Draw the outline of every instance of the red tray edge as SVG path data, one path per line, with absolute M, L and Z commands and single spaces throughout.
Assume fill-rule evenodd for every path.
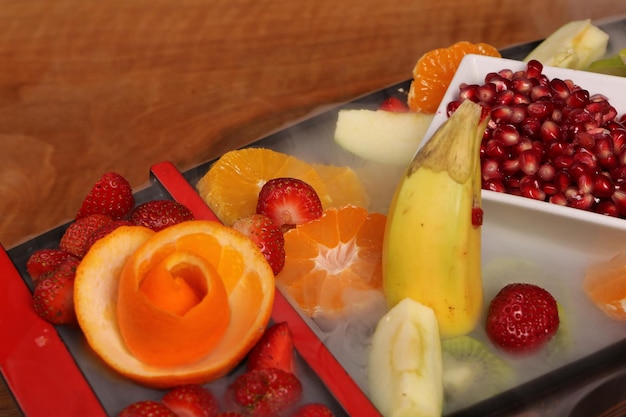
M 307 363 L 311 367 L 348 414 L 352 416 L 381 416 L 378 411 L 367 397 L 323 343 L 285 298 L 280 291 L 276 291 L 272 320 L 277 321 L 287 321 L 293 334 L 295 348 Z M 151 166 L 151 172 L 175 200 L 187 206 L 193 213 L 196 219 L 219 220 L 177 168 L 169 160 Z

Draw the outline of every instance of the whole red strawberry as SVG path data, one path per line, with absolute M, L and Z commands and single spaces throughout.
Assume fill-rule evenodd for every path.
M 70 224 L 62 237 L 59 244 L 60 249 L 64 250 L 81 259 L 87 252 L 90 246 L 91 235 L 98 231 L 102 227 L 113 221 L 110 216 L 102 214 L 92 214 L 85 217 L 81 217 Z
M 248 355 L 247 368 L 249 370 L 275 368 L 288 372 L 293 372 L 294 366 L 294 351 L 293 338 L 290 330 L 286 322 L 280 322 L 270 326 Z
M 132 226 L 134 225 L 131 221 L 127 220 L 112 220 L 112 221 L 99 228 L 95 232 L 91 233 L 87 241 L 86 246 L 87 250 L 98 240 L 109 234 L 119 227 L 124 226 Z
M 315 403 L 312 403 L 301 406 L 291 417 L 334 417 L 334 415 L 330 409 L 326 405 Z
M 172 389 L 165 394 L 161 401 L 166 406 L 180 417 L 215 417 L 220 410 L 218 401 L 209 390 L 199 385 L 183 385 Z
M 284 238 L 283 234 L 279 227 L 269 217 L 262 214 L 253 214 L 239 219 L 234 222 L 232 227 L 245 235 L 253 241 L 259 248 L 272 268 L 275 276 L 283 269 L 285 261 Z
M 493 343 L 509 353 L 527 353 L 535 351 L 544 346 L 557 332 L 559 325 L 559 319 L 557 302 L 549 292 L 542 288 L 532 284 L 517 283 L 508 285 L 501 289 L 491 302 L 488 311 L 486 326 L 487 335 Z
M 83 201 L 75 219 L 79 219 L 94 214 L 104 214 L 109 216 L 114 219 L 121 219 L 126 217 L 130 213 L 134 206 L 135 202 L 130 183 L 120 174 L 113 172 L 109 172 L 102 175 L 92 188 Z
M 227 389 L 227 403 L 236 411 L 251 417 L 265 417 L 276 416 L 292 407 L 300 401 L 303 389 L 301 383 L 294 374 L 273 368 L 268 369 L 258 369 L 241 374 Z
M 33 291 L 33 305 L 34 309 L 39 316 L 51 323 L 56 324 L 74 324 L 76 320 L 74 308 L 73 296 L 74 282 L 76 269 L 80 261 L 75 258 L 68 258 L 57 267 L 52 273 L 45 275 L 38 280 Z
M 147 400 L 141 401 L 132 404 L 123 409 L 116 417 L 179 417 L 174 412 L 161 403 L 156 401 Z
M 257 204 L 256 212 L 270 217 L 281 229 L 285 230 L 298 224 L 301 224 L 321 217 L 323 209 L 320 199 L 313 187 L 304 181 L 294 178 L 275 178 L 266 182 L 259 193 Z
M 68 252 L 57 248 L 45 248 L 33 252 L 27 261 L 26 268 L 33 282 L 37 282 L 38 279 L 43 276 L 54 271 L 62 262 L 69 258 L 74 256 Z
M 131 212 L 130 221 L 134 224 L 150 228 L 155 231 L 158 231 L 175 224 L 194 219 L 193 214 L 190 209 L 178 202 L 170 200 L 153 200 L 139 205 Z

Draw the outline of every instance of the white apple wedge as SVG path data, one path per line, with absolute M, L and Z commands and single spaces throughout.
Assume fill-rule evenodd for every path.
M 372 338 L 367 375 L 370 398 L 384 417 L 440 417 L 442 413 L 443 399 L 442 364 L 442 352 L 437 320 L 432 309 L 407 297 L 399 302 L 380 319 Z
M 593 25 L 589 19 L 584 20 L 572 21 L 562 26 L 550 35 L 533 50 L 529 54 L 523 61 L 536 60 L 547 66 L 585 70 L 594 61 L 599 59 L 605 54 L 608 43 L 609 35 L 597 27 Z
M 433 119 L 434 115 L 411 112 L 401 113 L 382 110 L 352 109 L 344 109 L 339 111 L 334 140 L 344 149 L 365 159 L 392 165 L 408 165 L 412 159 L 416 151 Z

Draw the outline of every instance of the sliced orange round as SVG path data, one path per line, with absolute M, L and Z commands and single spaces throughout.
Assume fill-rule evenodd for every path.
M 616 320 L 626 320 L 626 249 L 616 255 L 608 261 L 596 264 L 589 267 L 586 272 L 584 283 L 584 290 L 586 294 L 594 304 L 608 316 Z
M 419 58 L 413 70 L 413 78 L 408 95 L 408 105 L 411 110 L 426 113 L 435 113 L 444 96 L 461 61 L 465 55 L 472 54 L 500 57 L 501 55 L 495 47 L 484 43 L 473 43 L 462 41 L 448 47 L 435 49 L 427 52 Z
M 382 291 L 382 270 L 381 263 L 383 238 L 386 216 L 378 213 L 368 213 L 365 208 L 350 205 L 325 210 L 321 218 L 298 226 L 285 233 L 285 267 L 276 277 L 278 288 L 287 293 L 309 316 L 337 316 L 342 314 L 349 303 L 368 302 L 370 299 L 366 293 L 373 290 Z
M 268 180 L 281 177 L 290 177 L 299 179 L 311 185 L 316 191 L 324 208 L 335 207 L 344 204 L 348 199 L 353 204 L 364 204 L 367 200 L 363 186 L 354 172 L 349 167 L 336 167 L 324 165 L 313 165 L 290 155 L 263 148 L 246 148 L 228 152 L 212 164 L 208 171 L 197 183 L 197 190 L 202 198 L 224 224 L 231 225 L 239 218 L 255 213 L 259 191 Z
M 166 388 L 184 384 L 209 382 L 226 374 L 238 364 L 262 335 L 270 318 L 274 295 L 274 274 L 258 247 L 247 238 L 233 229 L 215 222 L 196 220 L 175 225 L 156 233 L 137 226 L 120 227 L 94 244 L 77 269 L 74 296 L 77 319 L 89 345 L 108 365 L 121 374 L 144 385 L 159 388 Z

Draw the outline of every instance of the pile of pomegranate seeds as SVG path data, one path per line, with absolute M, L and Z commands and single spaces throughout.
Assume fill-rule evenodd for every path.
M 514 72 L 507 69 L 487 74 L 483 85 L 461 85 L 458 99 L 449 103 L 447 109 L 448 115 L 452 114 L 464 99 L 468 99 L 483 105 L 491 114 L 491 120 L 485 133 L 481 147 L 481 158 L 484 189 L 512 194 L 618 217 L 626 218 L 626 116 L 620 117 L 604 95 L 592 95 L 569 80 L 550 79 L 542 73 L 543 67 L 539 61 L 529 61 L 525 71 Z

